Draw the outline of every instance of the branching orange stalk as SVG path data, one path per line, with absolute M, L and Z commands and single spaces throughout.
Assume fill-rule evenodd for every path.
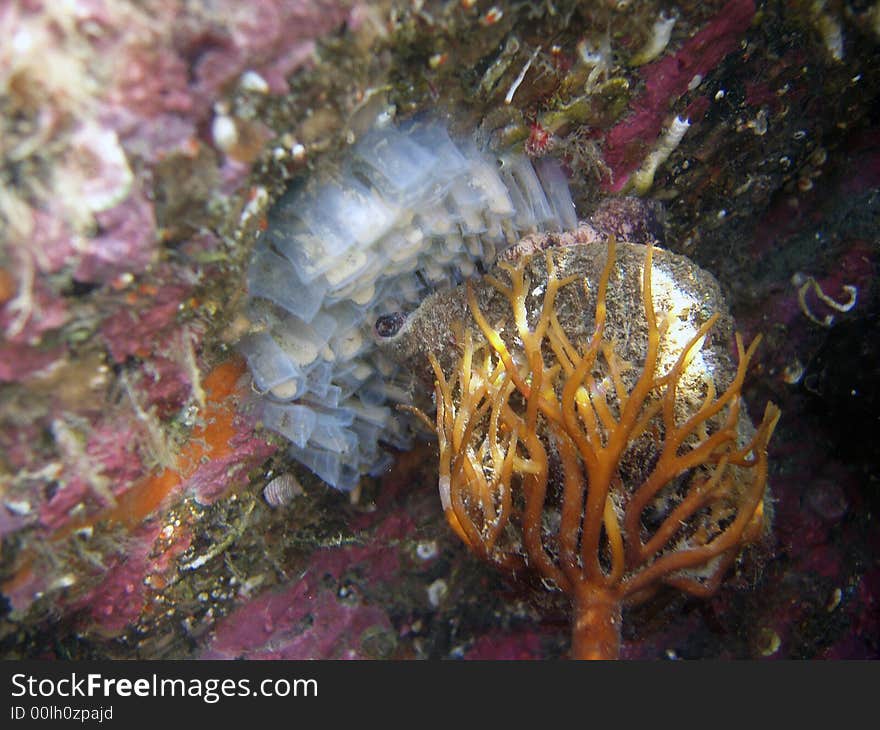
M 675 402 L 683 375 L 719 316 L 710 317 L 680 350 L 667 372 L 657 373 L 666 319 L 658 322 L 652 298 L 653 249 L 648 246 L 641 285 L 648 341 L 642 372 L 630 388 L 623 379 L 624 364 L 604 336 L 607 290 L 617 247 L 612 238 L 600 280 L 593 335 L 581 346 L 570 341 L 556 315 L 555 302 L 558 290 L 575 282 L 575 277 L 557 278 L 553 255 L 546 253 L 547 280 L 540 310 L 533 326 L 528 325 L 525 266 L 502 265 L 510 281 L 487 277 L 490 284 L 510 302 L 516 333 L 514 352 L 482 314 L 472 289 L 467 290 L 470 312 L 484 340 L 478 343 L 466 326 L 462 328 L 461 358 L 448 379 L 435 356 L 429 356 L 435 376 L 436 420 L 440 456 L 439 485 L 442 507 L 451 526 L 474 553 L 511 571 L 528 567 L 570 595 L 574 608 L 572 655 L 577 658 L 613 658 L 619 654 L 621 605 L 641 599 L 664 583 L 698 596 L 712 593 L 743 545 L 757 537 L 763 523 L 763 501 L 767 480 L 767 447 L 780 411 L 768 403 L 762 422 L 746 444 L 740 436 L 741 388 L 759 337 L 746 349 L 737 334 L 738 367 L 730 385 L 719 394 L 710 380 L 702 403 L 681 418 Z M 625 483 L 620 466 L 625 453 L 636 440 L 652 439 L 655 456 L 646 477 L 635 485 Z M 553 484 L 549 478 L 551 462 L 561 466 L 562 484 Z

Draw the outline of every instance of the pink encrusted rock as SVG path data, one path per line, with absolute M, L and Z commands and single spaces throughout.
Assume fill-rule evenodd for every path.
M 276 448 L 264 440 L 254 435 L 254 425 L 242 417 L 233 421 L 239 430 L 231 440 L 232 452 L 224 456 L 212 459 L 201 465 L 182 485 L 182 491 L 187 494 L 191 494 L 198 503 L 205 505 L 211 504 L 229 492 L 230 486 L 241 482 L 249 469 L 272 454 Z
M 31 280 L 28 274 L 26 280 L 21 282 L 17 294 L 0 306 L 0 382 L 21 382 L 45 372 L 67 355 L 68 351 L 67 345 L 62 343 L 43 343 L 44 336 L 63 326 L 71 316 L 63 299 L 52 292 L 48 285 L 41 279 Z
M 55 273 L 70 265 L 75 254 L 75 240 L 72 227 L 67 215 L 63 201 L 53 200 L 44 208 L 36 208 L 31 210 L 32 218 L 31 236 L 35 245 L 29 248 L 37 270 L 46 274 Z
M 4 586 L 4 594 L 14 612 L 25 612 L 32 603 L 47 592 L 58 592 L 68 588 L 75 588 L 74 597 L 66 599 L 63 594 L 58 595 L 58 607 L 70 615 L 80 612 L 76 622 L 92 632 L 107 637 L 117 636 L 138 619 L 144 611 L 147 588 L 145 578 L 155 572 L 153 568 L 157 561 L 168 562 L 163 554 L 155 555 L 155 548 L 162 525 L 151 524 L 137 530 L 128 537 L 126 554 L 112 557 L 98 574 L 77 576 L 69 575 L 61 576 L 43 571 L 24 569 L 13 586 Z M 190 544 L 185 541 L 174 553 L 178 555 Z M 84 591 L 81 584 L 91 583 Z
M 210 659 L 367 659 L 362 642 L 367 631 L 392 631 L 392 624 L 384 605 L 373 603 L 372 596 L 383 586 L 395 585 L 400 579 L 402 541 L 413 533 L 415 525 L 405 512 L 378 512 L 361 516 L 360 525 L 373 522 L 372 538 L 363 546 L 318 549 L 309 559 L 307 572 L 299 581 L 282 589 L 269 591 L 246 602 L 216 625 L 211 638 L 199 658 Z M 346 596 L 335 584 L 351 573 L 356 575 L 356 584 Z
M 54 293 L 42 279 L 38 278 L 32 281 L 22 282 L 16 296 L 0 306 L 0 331 L 3 335 L 4 343 L 38 345 L 44 334 L 56 330 L 67 322 L 70 316 L 66 305 L 62 298 Z
M 117 415 L 101 420 L 92 427 L 79 457 L 68 453 L 56 487 L 48 493 L 40 507 L 40 524 L 50 529 L 56 529 L 65 525 L 74 513 L 80 517 L 112 506 L 112 497 L 122 495 L 142 474 L 145 468 L 138 452 L 138 444 L 145 443 L 147 438 L 140 424 L 123 415 Z
M 3 341 L 0 344 L 0 382 L 18 382 L 45 371 L 65 356 L 67 349 L 64 345 L 47 348 L 38 348 L 22 343 Z
M 123 273 L 141 273 L 156 257 L 156 222 L 152 203 L 139 193 L 133 193 L 126 201 L 108 210 L 97 213 L 95 219 L 103 233 L 86 241 L 73 277 L 79 281 L 90 282 L 107 282 Z
M 143 465 L 137 451 L 137 445 L 143 437 L 138 426 L 125 417 L 115 416 L 104 420 L 91 430 L 85 449 L 88 460 L 95 465 L 99 465 L 103 475 L 111 482 L 114 493 L 119 493 L 143 474 Z
M 366 658 L 360 645 L 365 632 L 374 627 L 391 631 L 390 619 L 381 607 L 358 601 L 341 601 L 336 588 L 326 585 L 325 575 L 338 580 L 345 568 L 357 565 L 367 573 L 365 580 L 373 584 L 375 566 L 396 562 L 392 546 L 364 549 L 333 549 L 320 552 L 314 555 L 307 573 L 301 580 L 282 590 L 268 592 L 247 603 L 219 622 L 207 647 L 199 658 L 206 659 L 353 659 Z M 384 569 L 379 573 L 390 577 Z
M 169 417 L 179 410 L 185 404 L 192 394 L 191 376 L 182 363 L 157 354 L 146 362 L 142 368 L 144 376 L 137 384 L 136 389 L 142 397 L 141 403 L 144 408 L 156 407 L 156 415 L 160 418 Z
M 125 49 L 128 62 L 117 73 L 115 83 L 109 94 L 108 108 L 126 110 L 130 118 L 162 119 L 168 115 L 187 116 L 194 111 L 195 105 L 189 89 L 188 70 L 185 58 L 166 46 L 154 43 L 133 43 Z
M 46 0 L 4 5 L 0 11 L 0 26 L 14 42 L 0 49 L 0 76 L 30 80 L 40 108 L 32 155 L 53 171 L 25 201 L 16 241 L 10 247 L 9 276 L 19 284 L 20 294 L 0 309 L 0 325 L 6 340 L 2 344 L 1 381 L 18 381 L 52 364 L 67 351 L 62 347 L 40 347 L 41 336 L 65 325 L 77 304 L 66 295 L 71 279 L 86 284 L 112 284 L 123 274 L 139 274 L 154 263 L 159 253 L 157 224 L 150 190 L 152 166 L 172 152 L 191 149 L 208 128 L 217 103 L 223 100 L 246 70 L 264 74 L 270 94 L 286 91 L 285 76 L 310 59 L 314 40 L 342 23 L 351 9 L 347 4 L 332 1 L 266 0 L 245 4 L 225 0 L 205 7 L 169 0 L 151 3 L 149 11 L 102 0 L 88 0 L 58 9 Z M 117 363 L 150 345 L 150 327 L 116 332 L 108 340 Z M 221 194 L 236 195 L 246 177 L 247 167 L 223 160 Z M 145 306 L 137 314 L 150 322 L 158 315 Z M 165 313 L 165 301 L 157 301 L 159 317 Z
M 132 114 L 125 107 L 105 113 L 107 123 L 119 130 L 123 145 L 129 155 L 140 159 L 152 166 L 173 153 L 186 151 L 197 145 L 198 133 L 196 119 L 169 113 L 154 117 L 144 117 Z
M 81 631 L 94 635 L 113 638 L 120 635 L 140 620 L 149 619 L 155 595 L 175 576 L 178 558 L 192 545 L 193 534 L 188 525 L 167 526 L 160 521 L 151 521 L 131 531 L 126 538 L 124 551 L 104 556 L 105 562 L 99 571 L 95 565 L 91 573 L 59 575 L 51 572 L 23 569 L 14 583 L 4 586 L 4 593 L 14 612 L 23 612 L 42 595 L 52 591 L 56 595 L 58 609 L 64 611 Z
M 120 64 L 100 114 L 106 124 L 117 131 L 127 152 L 153 164 L 165 156 L 192 144 L 213 113 L 214 106 L 234 85 L 245 71 L 252 71 L 262 75 L 270 93 L 280 94 L 288 92 L 287 76 L 312 58 L 315 39 L 341 25 L 350 9 L 337 1 L 265 0 L 245 4 L 224 0 L 207 7 L 192 9 L 178 2 L 168 2 L 158 6 L 159 27 L 175 29 L 173 34 L 145 30 L 147 40 L 132 32 L 131 39 L 117 23 L 115 52 L 126 59 Z
M 512 632 L 492 631 L 479 637 L 468 650 L 463 658 L 470 660 L 483 661 L 516 660 L 538 660 L 546 658 L 546 652 L 543 646 L 546 641 L 556 639 L 556 634 L 531 630 L 519 632 Z
M 88 510 L 94 512 L 102 507 L 107 507 L 110 503 L 103 502 L 94 491 L 88 479 L 78 474 L 72 474 L 66 476 L 60 487 L 56 487 L 50 498 L 41 507 L 39 513 L 39 524 L 50 532 L 60 528 L 70 521 L 75 514 Z
M 144 616 L 149 611 L 153 585 L 163 585 L 165 575 L 175 568 L 175 560 L 191 545 L 192 537 L 187 528 L 177 528 L 171 533 L 158 522 L 153 522 L 138 528 L 129 538 L 125 555 L 117 558 L 101 572 L 100 579 L 91 590 L 84 592 L 65 607 L 71 612 L 81 612 L 77 622 L 92 633 L 109 637 L 118 636 Z
M 334 590 L 320 586 L 320 574 L 312 573 L 283 591 L 265 594 L 247 604 L 220 622 L 207 648 L 198 658 L 205 659 L 280 659 L 291 660 L 314 659 L 366 659 L 360 645 L 366 631 L 375 627 L 391 631 L 390 619 L 380 607 L 360 604 L 350 605 L 341 603 Z
M 101 333 L 115 362 L 123 364 L 129 356 L 149 354 L 156 346 L 168 341 L 175 324 L 180 305 L 189 292 L 188 288 L 180 284 L 170 284 L 154 293 L 152 305 L 146 300 L 137 302 L 132 308 L 120 309 L 107 316 L 100 329 Z
M 230 0 L 221 0 L 213 9 L 213 35 L 206 33 L 210 25 L 202 26 L 202 36 L 195 35 L 190 45 L 196 46 L 198 39 L 202 41 L 202 51 L 194 67 L 197 91 L 206 98 L 216 96 L 224 85 L 235 79 L 247 70 L 254 70 L 266 80 L 272 93 L 286 93 L 288 88 L 284 77 L 308 59 L 311 54 L 313 40 L 341 24 L 350 12 L 344 4 L 331 0 L 257 0 L 246 5 Z
M 189 85 L 189 71 L 185 57 L 157 39 L 150 43 L 135 43 L 126 49 L 127 62 L 119 72 L 101 115 L 103 122 L 117 131 L 128 153 L 153 165 L 171 153 L 184 149 L 196 139 L 198 123 L 208 114 L 207 104 L 197 105 Z
M 226 0 L 212 6 L 196 8 L 176 0 L 152 3 L 149 12 L 94 0 L 50 13 L 48 2 L 37 0 L 26 5 L 14 4 L 0 12 L 0 23 L 17 42 L 0 54 L 0 67 L 8 73 L 36 75 L 43 57 L 45 70 L 36 93 L 43 95 L 41 119 L 51 145 L 43 145 L 55 172 L 50 180 L 42 181 L 43 199 L 29 202 L 32 219 L 23 230 L 34 262 L 11 267 L 13 276 L 25 278 L 30 265 L 38 273 L 56 273 L 68 268 L 79 282 L 106 283 L 123 273 L 139 273 L 154 261 L 158 251 L 155 216 L 143 182 L 133 182 L 134 161 L 146 162 L 146 169 L 170 153 L 192 146 L 209 123 L 215 106 L 247 70 L 265 73 L 270 93 L 286 91 L 284 77 L 310 58 L 313 40 L 341 24 L 350 10 L 344 3 L 326 1 L 264 0 L 244 5 Z M 224 191 L 234 194 L 246 176 L 234 169 Z

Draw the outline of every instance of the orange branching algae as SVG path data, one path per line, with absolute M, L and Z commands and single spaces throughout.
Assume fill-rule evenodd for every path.
M 720 394 L 710 378 L 697 402 L 683 416 L 678 398 L 683 376 L 719 315 L 712 315 L 681 348 L 668 371 L 659 374 L 660 348 L 669 321 L 655 314 L 652 293 L 652 247 L 647 248 L 641 291 L 647 325 L 646 356 L 637 380 L 623 375 L 634 366 L 623 361 L 605 338 L 606 292 L 616 253 L 612 239 L 600 282 L 593 334 L 588 342 L 574 344 L 561 326 L 553 305 L 559 289 L 574 284 L 575 277 L 556 278 L 552 254 L 547 253 L 547 282 L 534 326 L 529 327 L 524 265 L 502 265 L 510 282 L 488 277 L 488 282 L 510 302 L 516 336 L 509 347 L 481 311 L 471 288 L 468 292 L 469 310 L 484 339 L 462 326 L 461 356 L 449 378 L 434 355 L 429 356 L 435 374 L 436 427 L 439 443 L 439 491 L 447 521 L 474 553 L 513 573 L 529 569 L 570 596 L 574 608 L 572 654 L 574 658 L 616 658 L 619 654 L 622 605 L 643 600 L 664 583 L 698 596 L 712 593 L 744 545 L 757 539 L 764 529 L 764 501 L 767 478 L 767 447 L 780 412 L 768 403 L 760 426 L 753 430 L 742 410 L 741 388 L 758 339 L 746 349 L 737 334 L 738 363 L 732 382 Z M 638 459 L 640 468 L 621 470 L 623 459 Z

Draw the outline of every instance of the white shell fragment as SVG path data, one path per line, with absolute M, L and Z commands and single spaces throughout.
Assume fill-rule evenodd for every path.
M 263 490 L 263 498 L 269 506 L 275 508 L 287 505 L 295 498 L 304 494 L 304 490 L 295 476 L 290 473 L 284 473 L 274 478 L 267 484 Z

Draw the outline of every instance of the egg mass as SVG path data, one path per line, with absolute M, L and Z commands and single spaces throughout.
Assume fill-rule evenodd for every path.
M 393 456 L 383 445 L 405 450 L 412 444 L 409 428 L 394 409 L 397 404 L 410 404 L 418 381 L 378 349 L 377 342 L 398 332 L 408 316 L 429 293 L 457 285 L 492 262 L 526 234 L 575 230 L 578 221 L 563 168 L 552 158 L 531 159 L 521 154 L 494 154 L 469 141 L 454 141 L 441 123 L 421 121 L 375 128 L 354 144 L 334 180 L 291 187 L 270 210 L 267 227 L 256 243 L 247 273 L 249 332 L 238 342 L 260 396 L 257 408 L 262 424 L 290 441 L 290 454 L 330 486 L 351 491 L 363 474 L 377 475 L 390 465 Z

